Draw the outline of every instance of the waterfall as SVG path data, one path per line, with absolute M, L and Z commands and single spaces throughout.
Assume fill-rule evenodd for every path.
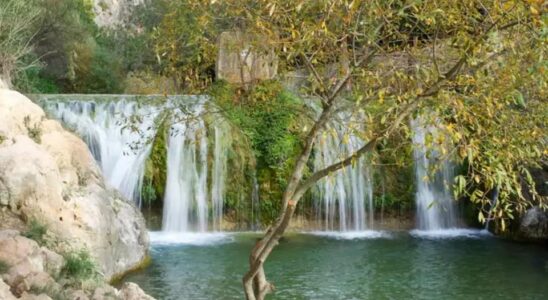
M 144 163 L 150 152 L 151 145 L 145 142 L 155 135 L 153 123 L 159 111 L 153 106 L 138 106 L 136 102 L 127 100 L 123 97 L 114 102 L 100 102 L 72 99 L 68 96 L 68 101 L 64 102 L 49 100 L 44 101 L 45 109 L 72 129 L 84 139 L 101 168 L 107 182 L 113 187 L 119 190 L 123 196 L 129 199 L 134 199 L 139 206 L 141 205 L 140 193 L 144 171 Z M 134 127 L 128 126 L 127 119 L 133 116 L 138 116 L 142 120 Z
M 189 117 L 188 119 L 173 123 L 170 129 L 168 142 L 167 165 L 167 179 L 164 200 L 162 230 L 172 232 L 198 231 L 203 232 L 208 230 L 208 191 L 207 186 L 208 164 L 208 143 L 206 133 L 206 127 L 204 119 Z M 203 104 L 192 106 L 192 114 L 200 115 L 203 111 Z M 175 114 L 179 115 L 183 112 L 176 110 Z M 191 228 L 192 224 L 196 227 Z
M 162 230 L 168 232 L 203 232 L 211 230 L 218 231 L 222 229 L 223 208 L 228 154 L 232 143 L 226 122 L 218 116 L 208 117 L 207 106 L 211 104 L 203 97 L 181 96 L 166 97 L 160 96 L 90 95 L 38 95 L 37 97 L 47 111 L 72 129 L 83 138 L 101 168 L 108 183 L 120 191 L 127 199 L 133 199 L 140 207 L 141 203 L 141 191 L 145 168 L 145 163 L 151 152 L 151 142 L 157 133 L 155 121 L 162 111 L 171 111 L 171 122 L 167 144 L 167 176 L 164 197 Z
M 213 229 L 219 232 L 222 228 L 223 209 L 225 185 L 225 181 L 227 174 L 227 156 L 230 145 L 230 141 L 228 139 L 230 136 L 227 130 L 227 125 L 222 121 L 214 126 L 214 132 L 214 156 L 213 167 L 212 190 L 212 194 L 213 214 L 214 218 L 213 223 Z
M 441 146 L 436 144 L 435 140 L 431 148 L 427 150 L 427 136 L 430 135 L 434 140 L 439 136 L 440 132 L 434 126 L 425 126 L 425 122 L 421 117 L 411 121 L 411 126 L 414 133 L 412 138 L 414 146 L 414 150 L 415 172 L 417 188 L 416 193 L 416 204 L 418 225 L 418 229 L 423 230 L 439 230 L 453 228 L 457 227 L 457 221 L 455 204 L 451 192 L 451 186 L 453 178 L 453 167 L 451 163 L 448 159 L 442 159 L 440 154 L 437 149 Z
M 256 172 L 254 172 L 252 176 L 253 180 L 252 182 L 251 205 L 251 230 L 255 231 L 259 229 L 260 227 L 260 204 L 259 202 L 260 196 L 259 194 L 260 190 L 256 174 Z
M 315 189 L 316 208 L 316 216 L 323 221 L 322 229 L 326 231 L 362 231 L 373 226 L 373 189 L 371 169 L 366 158 L 362 157 L 351 165 L 318 182 Z M 347 157 L 364 145 L 364 141 L 349 131 L 352 122 L 361 123 L 349 114 L 339 113 L 339 122 L 333 122 L 317 142 L 315 146 L 314 167 L 316 171 L 324 168 Z

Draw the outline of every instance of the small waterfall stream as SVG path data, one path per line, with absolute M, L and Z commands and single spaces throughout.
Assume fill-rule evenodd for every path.
M 431 135 L 435 141 L 439 132 L 434 126 L 426 126 L 423 119 L 418 118 L 411 121 L 411 126 L 413 130 L 414 155 L 416 184 L 417 183 L 416 198 L 418 229 L 428 231 L 440 230 L 456 228 L 458 224 L 455 203 L 453 199 L 451 187 L 453 179 L 453 167 L 450 161 L 446 159 L 440 161 L 440 154 L 435 145 L 431 149 L 427 149 L 427 135 Z
M 317 183 L 315 191 L 316 203 L 316 217 L 322 221 L 322 230 L 329 231 L 361 231 L 373 228 L 374 221 L 373 192 L 371 169 L 366 158 L 362 157 L 352 165 L 339 171 Z M 361 123 L 351 114 L 339 113 L 337 122 L 333 122 L 319 139 L 315 146 L 314 169 L 319 170 L 324 168 L 343 159 L 363 146 L 364 142 L 351 132 L 351 127 Z

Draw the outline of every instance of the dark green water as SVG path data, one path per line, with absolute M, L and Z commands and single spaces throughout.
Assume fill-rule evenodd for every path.
M 266 266 L 267 277 L 277 286 L 277 292 L 268 299 L 548 299 L 548 250 L 545 246 L 513 243 L 486 236 L 436 239 L 415 237 L 407 233 L 391 233 L 388 237 L 356 239 L 352 240 L 301 234 L 289 234 L 272 254 Z M 242 299 L 241 278 L 247 267 L 247 256 L 258 234 L 235 234 L 222 243 L 206 242 L 194 242 L 200 245 L 170 245 L 154 243 L 151 250 L 153 261 L 148 269 L 130 275 L 124 280 L 138 283 L 145 291 L 158 299 Z

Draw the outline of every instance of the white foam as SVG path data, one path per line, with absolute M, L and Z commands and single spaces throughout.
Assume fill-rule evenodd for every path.
M 309 234 L 313 235 L 320 236 L 342 240 L 366 239 L 387 238 L 391 235 L 383 231 L 367 230 L 363 231 L 346 231 L 342 232 L 336 231 L 320 231 L 304 232 L 305 234 Z
M 233 242 L 234 238 L 232 234 L 217 232 L 200 233 L 180 232 L 171 232 L 157 231 L 155 232 L 149 232 L 150 241 L 154 245 L 190 245 L 205 246 L 221 244 Z
M 465 238 L 478 238 L 492 235 L 488 231 L 484 230 L 475 229 L 453 228 L 448 229 L 430 230 L 411 230 L 410 233 L 412 236 L 420 238 L 437 239 Z

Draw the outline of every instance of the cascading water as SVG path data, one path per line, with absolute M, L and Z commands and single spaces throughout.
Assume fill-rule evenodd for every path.
M 127 100 L 123 97 L 114 102 L 96 102 L 92 100 L 81 99 L 87 96 L 78 96 L 79 100 L 69 98 L 65 102 L 49 100 L 45 100 L 45 108 L 57 118 L 77 132 L 89 146 L 91 152 L 99 164 L 108 183 L 122 193 L 126 198 L 135 200 L 140 206 L 140 194 L 144 170 L 144 163 L 150 152 L 151 146 L 145 142 L 155 134 L 153 123 L 158 113 L 157 108 L 150 106 L 138 106 L 136 102 Z M 141 121 L 132 128 L 128 124 L 128 119 L 132 116 L 140 117 Z
M 225 122 L 216 116 L 212 125 L 206 122 L 206 99 L 199 97 L 175 96 L 168 99 L 157 96 L 148 96 L 144 97 L 130 96 L 43 95 L 38 98 L 44 105 L 45 109 L 74 130 L 84 139 L 100 166 L 109 184 L 120 191 L 124 196 L 140 205 L 142 200 L 140 196 L 144 174 L 145 163 L 151 151 L 151 142 L 156 134 L 155 120 L 162 111 L 170 111 L 172 116 L 167 145 L 167 175 L 164 198 L 162 230 L 168 232 L 204 232 L 210 230 L 221 231 L 227 167 L 227 155 L 231 142 Z M 136 118 L 138 122 L 129 122 Z
M 183 114 L 182 110 L 175 111 L 176 115 L 184 115 L 182 119 L 171 127 L 168 145 L 168 166 L 166 190 L 165 194 L 162 230 L 170 232 L 182 232 L 193 231 L 204 232 L 209 230 L 220 231 L 222 226 L 224 195 L 227 164 L 227 155 L 230 144 L 226 130 L 226 124 L 221 120 L 217 120 L 213 127 L 209 129 L 202 116 L 206 112 L 203 100 L 194 105 L 186 107 Z M 213 160 L 211 172 L 211 209 L 209 205 L 208 184 L 207 177 L 209 173 L 208 162 L 208 133 L 213 134 Z M 213 219 L 209 221 L 209 210 Z
M 260 211 L 260 204 L 259 202 L 260 196 L 259 194 L 260 190 L 256 174 L 254 172 L 253 174 L 252 188 L 251 197 L 251 227 L 250 229 L 254 231 L 259 229 L 260 227 L 260 215 L 259 217 Z
M 316 216 L 323 221 L 322 230 L 329 231 L 361 231 L 373 228 L 373 187 L 371 177 L 371 171 L 366 158 L 361 157 L 354 164 L 341 170 L 317 183 L 315 191 L 316 203 Z M 339 119 L 346 121 L 333 122 L 315 144 L 314 169 L 319 170 L 345 158 L 363 146 L 364 142 L 349 131 L 351 122 L 357 122 L 353 116 L 349 114 L 339 113 Z
M 173 124 L 170 129 L 168 142 L 167 165 L 167 178 L 164 204 L 162 228 L 164 231 L 177 232 L 198 231 L 202 232 L 207 231 L 208 223 L 207 178 L 208 170 L 207 165 L 208 147 L 205 122 L 200 118 L 189 118 L 189 121 Z M 203 103 L 192 107 L 198 108 L 193 113 L 200 114 L 203 109 Z M 197 228 L 190 228 L 193 223 Z M 183 114 L 179 110 L 174 113 Z
M 453 178 L 453 167 L 451 163 L 448 159 L 442 159 L 440 154 L 435 144 L 429 149 L 427 149 L 427 135 L 431 135 L 434 141 L 439 133 L 436 127 L 426 126 L 422 118 L 418 118 L 411 121 L 411 126 L 414 132 L 413 137 L 416 184 L 417 184 L 416 199 L 418 227 L 419 230 L 433 231 L 454 228 L 458 226 L 457 222 L 455 202 L 451 194 L 451 185 Z
M 227 125 L 222 120 L 218 119 L 218 121 L 214 126 L 214 153 L 212 187 L 212 194 L 213 216 L 214 216 L 213 223 L 213 230 L 218 231 L 222 230 L 223 209 L 225 185 L 225 181 L 227 174 L 227 156 L 230 145 L 229 136 L 230 138 L 229 132 L 227 132 Z

